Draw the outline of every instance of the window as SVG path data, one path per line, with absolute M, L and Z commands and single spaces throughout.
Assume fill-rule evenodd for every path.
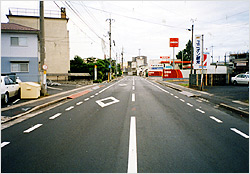
M 25 37 L 11 37 L 11 46 L 27 46 L 27 38 Z
M 28 72 L 29 70 L 29 63 L 11 63 L 11 72 Z

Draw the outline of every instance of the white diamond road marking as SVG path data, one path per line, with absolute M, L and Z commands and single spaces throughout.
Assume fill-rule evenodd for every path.
M 1 148 L 9 144 L 11 142 L 4 142 L 2 143 L 1 144 Z
M 102 107 L 105 107 L 115 103 L 118 103 L 119 101 L 119 100 L 113 97 L 107 97 L 109 98 L 100 99 L 102 100 L 97 100 L 96 103 Z M 107 100 L 113 100 L 113 101 L 106 103 L 103 102 Z

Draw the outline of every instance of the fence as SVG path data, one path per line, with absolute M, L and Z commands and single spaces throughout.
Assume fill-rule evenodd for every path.
M 203 85 L 206 86 L 217 86 L 226 85 L 231 83 L 230 80 L 231 76 L 228 74 L 204 74 L 203 77 Z M 193 87 L 197 87 L 201 86 L 201 74 L 190 74 L 189 77 L 189 86 Z

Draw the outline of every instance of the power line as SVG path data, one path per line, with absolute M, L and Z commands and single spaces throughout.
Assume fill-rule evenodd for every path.
M 85 6 L 87 7 L 95 10 L 100 11 L 107 13 L 112 14 L 123 17 L 139 21 L 153 24 L 158 25 L 159 25 L 171 28 L 183 29 L 187 29 L 186 28 L 178 27 L 169 25 L 163 24 L 158 23 L 149 21 L 142 19 L 128 16 L 119 14 L 118 13 L 110 12 L 105 10 L 94 8 L 95 7 Z

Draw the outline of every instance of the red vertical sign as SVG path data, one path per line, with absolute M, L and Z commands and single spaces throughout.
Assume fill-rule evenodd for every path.
M 178 47 L 179 45 L 179 38 L 170 38 L 170 47 Z

